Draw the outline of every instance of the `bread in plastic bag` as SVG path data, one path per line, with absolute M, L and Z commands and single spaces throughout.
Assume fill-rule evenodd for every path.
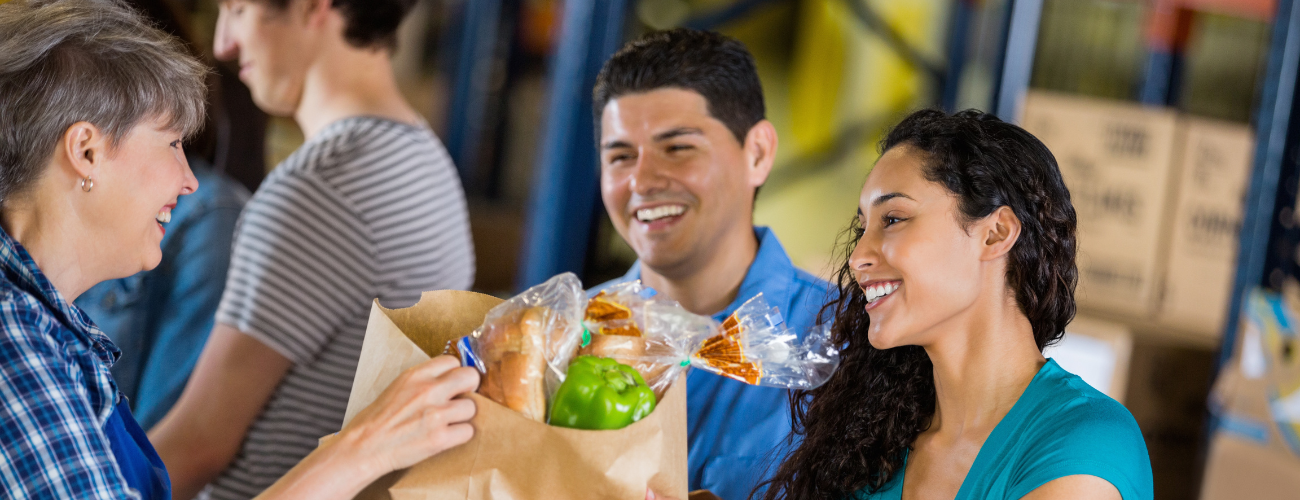
M 638 370 L 659 396 L 690 366 L 753 385 L 793 389 L 810 389 L 822 385 L 838 367 L 839 350 L 829 341 L 829 324 L 818 325 L 801 337 L 785 323 L 777 308 L 770 306 L 761 293 L 744 303 L 722 323 L 686 310 L 676 302 L 661 296 L 653 296 L 637 281 L 612 286 L 591 299 L 585 323 L 586 329 L 580 353 L 611 357 Z M 632 332 L 639 327 L 641 337 L 596 332 Z M 592 314 L 593 309 L 604 314 Z
M 778 310 L 767 303 L 761 293 L 745 302 L 723 323 L 692 313 L 673 300 L 655 294 L 637 281 L 613 285 L 588 300 L 576 275 L 567 272 L 531 288 L 491 309 L 479 329 L 450 348 L 468 366 L 476 366 L 484 376 L 478 392 L 538 422 L 546 422 L 548 405 L 565 376 L 571 360 L 578 355 L 606 356 L 637 370 L 660 399 L 681 375 L 692 367 L 754 385 L 793 389 L 812 389 L 826 382 L 839 364 L 839 351 L 829 340 L 829 325 L 820 325 L 801 337 L 783 321 Z
M 603 335 L 637 337 L 643 337 L 641 326 L 644 320 L 644 305 L 654 293 L 644 287 L 638 279 L 630 282 L 615 284 L 600 291 L 589 300 L 584 314 L 583 325 L 587 331 L 586 335 Z M 589 339 L 584 338 L 584 343 Z
M 576 275 L 564 273 L 531 288 L 491 309 L 485 317 L 483 324 L 471 334 L 467 341 L 476 366 L 483 375 L 479 390 L 481 394 L 538 422 L 546 422 L 547 402 L 563 380 L 564 374 L 582 336 L 581 322 L 587 303 L 586 296 Z
M 647 382 L 663 370 L 647 357 L 647 350 L 654 351 L 647 343 L 644 336 L 645 306 L 649 303 L 652 293 L 637 280 L 613 285 L 599 292 L 589 300 L 583 321 L 584 331 L 577 354 L 611 358 L 636 369 Z M 662 395 L 662 391 L 656 391 L 656 395 Z
M 760 293 L 743 304 L 724 321 L 719 331 L 696 346 L 689 359 L 693 367 L 750 384 L 777 388 L 806 390 L 816 388 L 827 381 L 839 364 L 839 350 L 830 340 L 829 324 L 817 325 L 800 340 L 796 332 L 785 323 L 778 310 L 767 303 Z
M 711 318 L 691 313 L 674 301 L 657 297 L 644 306 L 646 352 L 644 357 L 637 361 L 638 365 L 647 365 L 652 367 L 646 381 L 657 394 L 661 394 L 669 388 L 677 378 L 685 373 L 691 366 L 689 355 L 702 343 L 720 330 L 720 324 Z
M 637 280 L 609 286 L 590 298 L 584 322 L 585 330 L 579 354 L 609 357 L 636 369 L 660 398 L 672 384 L 689 366 L 682 354 L 717 330 L 718 323 L 709 318 L 691 313 L 672 300 L 654 293 Z

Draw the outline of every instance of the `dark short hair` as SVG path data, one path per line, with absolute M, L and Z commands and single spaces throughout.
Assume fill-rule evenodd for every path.
M 739 41 L 714 32 L 680 28 L 666 31 L 653 32 L 627 44 L 605 63 L 597 78 L 593 93 L 593 108 L 597 134 L 604 108 L 610 100 L 629 94 L 642 93 L 664 88 L 677 88 L 696 92 L 706 99 L 710 115 L 723 122 L 742 145 L 750 128 L 765 118 L 765 108 L 761 85 L 752 55 Z
M 396 32 L 405 17 L 419 0 L 331 0 L 331 6 L 340 11 L 345 20 L 344 38 L 349 44 L 359 48 L 383 48 L 391 50 L 395 49 L 397 44 Z M 291 0 L 257 0 L 279 9 L 285 9 Z

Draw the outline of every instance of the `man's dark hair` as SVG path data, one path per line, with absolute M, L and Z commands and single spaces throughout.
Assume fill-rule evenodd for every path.
M 765 118 L 765 108 L 761 86 L 753 57 L 743 44 L 729 37 L 713 32 L 679 28 L 673 30 L 654 32 L 627 44 L 605 63 L 597 78 L 593 93 L 594 120 L 598 131 L 604 108 L 610 100 L 626 95 L 647 92 L 663 88 L 677 88 L 696 92 L 706 99 L 710 115 L 723 122 L 742 145 L 750 128 Z
M 331 0 L 331 6 L 339 10 L 345 19 L 344 37 L 349 44 L 359 48 L 380 48 L 395 50 L 397 43 L 396 32 L 403 19 L 412 9 L 418 0 Z M 258 0 L 282 10 L 287 7 L 291 0 Z

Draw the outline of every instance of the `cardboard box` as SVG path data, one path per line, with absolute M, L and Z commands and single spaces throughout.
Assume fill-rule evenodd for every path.
M 1154 310 L 1159 276 L 1164 267 L 1161 261 L 1161 229 L 1170 204 L 1171 179 L 1177 123 L 1176 114 L 1169 109 L 1145 107 L 1123 102 L 1034 91 L 1027 95 L 1023 123 L 1025 128 L 1045 143 L 1056 157 L 1078 216 L 1079 265 L 1080 277 L 1077 300 L 1085 308 L 1149 317 Z
M 1081 316 L 1077 316 L 1066 328 L 1066 333 L 1060 342 L 1045 349 L 1044 355 L 1055 360 L 1062 368 L 1080 377 L 1095 388 L 1123 404 L 1127 387 L 1130 359 L 1133 346 L 1133 337 L 1129 329 L 1124 325 Z
M 1158 321 L 1183 331 L 1214 338 L 1220 337 L 1229 305 L 1235 272 L 1239 233 L 1244 212 L 1243 207 L 1255 144 L 1250 127 L 1240 124 L 1184 117 L 1180 132 L 1175 202 L 1171 215 L 1167 265 L 1157 312 Z
M 1212 439 L 1209 451 L 1206 474 L 1201 493 L 1202 500 L 1236 500 L 1241 499 L 1264 500 L 1292 500 L 1300 496 L 1300 461 L 1291 455 L 1260 448 L 1257 444 L 1230 434 L 1217 433 Z
M 1300 353 L 1295 352 L 1300 305 L 1300 287 L 1291 282 L 1285 296 L 1256 290 L 1250 293 L 1243 307 L 1242 321 L 1233 358 L 1221 371 L 1210 400 L 1210 406 L 1217 420 L 1205 473 L 1201 498 L 1207 500 L 1246 498 L 1258 499 L 1295 498 L 1300 494 Z
M 1204 467 L 1204 452 L 1208 416 L 1206 405 L 1212 383 L 1215 355 L 1212 350 L 1199 346 L 1176 342 L 1164 337 L 1147 336 L 1140 331 L 1136 334 L 1129 370 L 1129 382 L 1124 403 L 1140 427 L 1148 451 L 1157 498 L 1182 499 L 1196 498 L 1200 489 L 1200 474 Z

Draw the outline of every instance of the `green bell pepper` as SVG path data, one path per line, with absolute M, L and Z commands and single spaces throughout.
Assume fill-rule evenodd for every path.
M 568 369 L 566 379 L 560 386 L 552 402 L 549 424 L 557 426 L 580 429 L 601 430 L 621 429 L 649 415 L 654 409 L 656 401 L 653 391 L 635 369 L 609 358 L 584 355 L 573 360 Z

